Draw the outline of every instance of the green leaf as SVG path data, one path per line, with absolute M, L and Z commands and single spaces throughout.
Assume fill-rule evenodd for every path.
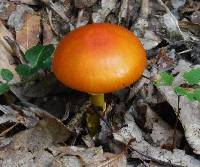
M 187 81 L 187 83 L 191 85 L 198 84 L 200 81 L 200 68 L 198 68 L 194 69 L 190 70 L 192 71 L 186 72 L 183 74 L 183 78 Z
M 38 45 L 36 46 L 35 46 L 27 50 L 25 54 L 25 59 L 33 66 L 37 65 L 38 56 L 39 56 L 44 48 L 42 45 Z
M 32 66 L 33 67 L 41 67 L 43 63 L 43 61 L 44 61 L 49 57 L 51 57 L 54 51 L 54 47 L 51 43 L 50 45 L 44 45 L 46 46 L 39 45 L 35 46 L 28 50 L 27 51 L 25 54 L 25 58 Z
M 200 101 L 200 88 L 196 89 L 195 89 L 193 93 L 196 100 L 199 101 Z
M 163 73 L 160 73 L 157 80 L 155 81 L 158 86 L 168 86 L 172 85 L 172 84 L 174 77 L 173 78 L 172 74 L 165 72 L 161 72 Z
M 189 91 L 184 88 L 180 87 L 175 87 L 174 90 L 176 94 L 182 96 L 186 96 L 189 100 L 194 101 L 195 99 L 193 92 L 191 92 Z
M 33 74 L 32 69 L 32 68 L 27 65 L 23 64 L 21 64 L 16 67 L 16 71 L 20 76 L 25 77 L 31 76 Z
M 6 84 L 0 84 L 0 95 L 1 95 L 7 92 L 8 90 L 9 92 L 9 86 Z
M 49 45 L 43 46 L 45 47 L 43 51 L 43 54 L 39 57 L 38 64 L 37 66 L 40 67 L 42 67 L 46 60 L 48 63 L 48 59 L 51 60 L 51 58 L 55 49 L 53 45 L 51 44 Z
M 8 82 L 12 80 L 13 79 L 13 75 L 11 71 L 7 69 L 1 69 L 1 75 L 2 79 Z
M 49 69 L 50 70 L 51 69 L 52 59 L 50 56 L 49 58 L 47 58 L 44 62 L 43 60 L 42 68 L 45 69 Z
M 192 91 L 192 93 L 190 92 L 188 92 L 186 95 L 187 98 L 191 101 L 195 101 L 196 100 Z
M 175 87 L 174 90 L 177 95 L 183 96 L 187 94 L 187 92 L 184 88 L 180 87 Z

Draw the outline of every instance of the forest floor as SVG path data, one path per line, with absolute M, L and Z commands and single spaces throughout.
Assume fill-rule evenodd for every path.
M 83 166 L 92 167 L 132 167 L 158 167 L 167 166 L 200 167 L 200 0 L 195 0 L 0 0 L 0 167 L 79 167 Z M 98 23 L 106 22 L 123 26 L 136 34 L 146 50 L 148 59 L 147 66 L 140 80 L 128 87 L 116 92 L 106 94 L 107 110 L 105 118 L 112 128 L 106 125 L 105 121 L 101 120 L 99 129 L 96 135 L 91 137 L 87 125 L 87 111 L 92 109 L 88 95 L 63 86 L 55 77 L 49 67 L 52 57 L 44 58 L 45 53 L 51 55 L 62 37 L 77 28 L 93 22 Z M 40 49 L 47 52 L 43 52 L 37 53 Z

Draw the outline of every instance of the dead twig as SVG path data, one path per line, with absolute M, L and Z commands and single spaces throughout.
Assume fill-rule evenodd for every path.
M 6 134 L 15 127 L 17 126 L 17 123 L 16 123 L 10 127 L 1 133 L 0 132 L 0 137 L 4 136 Z
M 14 40 L 7 36 L 4 37 L 4 38 L 10 46 L 12 48 L 14 56 L 16 56 L 20 61 L 20 63 L 24 64 L 27 62 L 24 60 L 24 56 L 23 53 L 20 48 L 19 44 Z
M 77 23 L 76 24 L 76 28 L 77 28 L 81 26 L 81 21 L 84 13 L 84 9 L 80 9 L 78 13 Z
M 70 21 L 68 17 L 66 15 L 63 10 L 62 10 L 51 1 L 49 3 L 50 8 L 56 12 L 62 19 L 68 22 Z
M 162 161 L 154 158 L 139 151 L 133 148 L 133 146 L 130 146 L 129 149 L 133 152 L 135 152 L 143 156 L 144 157 L 145 157 L 150 160 L 159 164 L 164 165 L 168 165 L 174 167 L 181 167 L 183 166 L 177 165 L 175 165 L 170 162 L 171 161 L 168 162 Z
M 143 36 L 145 32 L 145 31 L 148 27 L 149 23 L 148 25 L 148 20 L 147 20 L 149 13 L 149 0 L 142 0 L 141 3 L 140 16 L 136 22 L 135 27 L 134 25 L 135 31 L 135 33 L 139 36 Z
M 142 0 L 141 6 L 140 17 L 144 19 L 147 19 L 149 14 L 149 0 Z
M 56 36 L 61 37 L 60 35 L 55 29 L 53 25 L 52 18 L 52 11 L 47 8 L 46 9 L 48 16 L 49 23 L 53 32 Z
M 118 25 L 122 24 L 121 23 L 122 18 L 126 18 L 128 13 L 128 6 L 129 0 L 123 0 L 121 4 L 121 7 L 119 12 L 118 21 Z
M 176 26 L 177 30 L 177 31 L 184 40 L 184 36 L 180 28 L 177 20 L 174 15 L 173 15 L 169 9 L 164 3 L 162 0 L 157 0 L 160 5 L 166 10 L 167 14 L 169 14 L 171 16 L 172 20 Z

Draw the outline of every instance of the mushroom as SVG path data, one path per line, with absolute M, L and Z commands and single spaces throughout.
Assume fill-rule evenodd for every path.
M 143 73 L 146 65 L 146 53 L 140 41 L 134 34 L 123 27 L 107 23 L 93 23 L 76 29 L 65 36 L 59 44 L 55 52 L 53 60 L 53 70 L 57 79 L 70 88 L 84 92 L 86 92 L 91 95 L 91 104 L 97 107 L 101 107 L 105 111 L 106 105 L 104 98 L 104 94 L 118 90 L 130 85 L 139 79 Z

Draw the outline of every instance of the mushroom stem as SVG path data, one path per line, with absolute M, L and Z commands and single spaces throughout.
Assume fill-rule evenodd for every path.
M 106 102 L 105 104 L 104 94 L 91 94 L 90 98 L 91 104 L 95 107 L 100 107 L 103 111 L 103 113 L 106 109 Z
M 88 113 L 87 118 L 87 124 L 89 131 L 90 135 L 92 136 L 96 135 L 100 126 L 100 118 L 103 118 L 104 113 L 106 110 L 106 105 L 104 97 L 104 94 L 90 94 L 90 101 L 92 105 L 93 107 L 94 105 L 94 111 L 98 111 L 93 113 Z M 103 113 L 98 113 L 99 111 L 103 111 Z

